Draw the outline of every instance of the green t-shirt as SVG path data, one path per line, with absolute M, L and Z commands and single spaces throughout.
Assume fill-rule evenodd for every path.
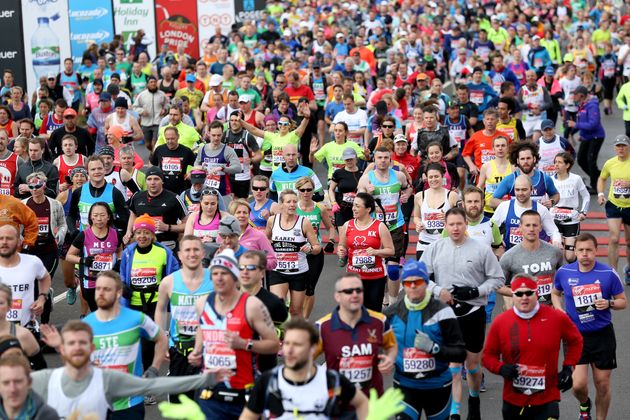
M 320 162 L 326 161 L 328 168 L 327 176 L 329 180 L 336 169 L 345 167 L 345 163 L 342 157 L 344 150 L 348 148 L 355 150 L 359 159 L 365 159 L 363 150 L 355 141 L 347 141 L 343 144 L 339 144 L 334 141 L 327 143 L 319 150 L 314 155 L 315 159 Z
M 263 143 L 261 149 L 266 156 L 260 164 L 260 170 L 273 171 L 279 167 L 284 163 L 283 151 L 284 145 L 293 144 L 299 147 L 300 138 L 295 131 L 292 131 L 283 136 L 278 133 L 265 132 Z

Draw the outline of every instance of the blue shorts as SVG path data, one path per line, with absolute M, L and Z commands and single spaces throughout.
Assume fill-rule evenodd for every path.
M 621 218 L 624 225 L 630 226 L 630 207 L 622 208 L 618 207 L 608 200 L 605 205 L 605 211 L 607 219 L 617 219 Z

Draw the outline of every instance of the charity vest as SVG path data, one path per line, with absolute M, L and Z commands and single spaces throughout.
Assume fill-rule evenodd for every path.
M 194 344 L 196 332 L 199 324 L 199 320 L 195 310 L 195 304 L 198 299 L 207 297 L 214 289 L 211 279 L 209 269 L 205 269 L 203 279 L 196 291 L 191 291 L 184 282 L 181 269 L 173 273 L 173 282 L 172 291 L 170 299 L 170 306 L 171 318 L 169 328 L 169 345 L 172 347 L 183 342 L 190 344 L 190 351 Z
M 17 164 L 18 158 L 17 154 L 12 152 L 4 159 L 0 160 L 0 195 L 4 195 L 13 196 L 14 190 L 14 184 L 15 178 L 17 174 Z
M 151 250 L 145 254 L 138 252 L 137 247 L 134 251 L 131 263 L 131 269 L 129 281 L 130 287 L 132 291 L 131 301 L 131 305 L 138 306 L 143 305 L 143 299 L 141 295 L 144 294 L 144 302 L 149 303 L 157 302 L 158 298 L 157 290 L 164 275 L 164 270 L 167 263 L 167 254 L 165 249 L 156 245 L 152 245 Z
M 281 213 L 274 218 L 274 223 L 272 228 L 271 243 L 276 254 L 277 262 L 275 271 L 289 275 L 295 275 L 304 273 L 308 271 L 308 264 L 306 258 L 306 254 L 300 250 L 308 241 L 303 230 L 303 216 L 298 216 L 294 226 L 285 231 L 281 226 Z
M 400 192 L 402 188 L 394 170 L 390 168 L 388 174 L 388 181 L 382 182 L 377 179 L 374 170 L 368 173 L 369 180 L 374 187 L 374 191 L 372 194 L 375 198 L 379 198 L 383 207 L 385 215 L 377 206 L 376 217 L 378 220 L 386 222 L 390 231 L 394 230 L 404 225 L 404 219 L 400 203 Z
M 499 184 L 503 179 L 506 176 L 512 173 L 512 168 L 510 163 L 508 161 L 506 168 L 504 172 L 500 173 L 497 168 L 496 161 L 494 160 L 490 160 L 486 176 L 485 187 L 485 201 L 484 212 L 494 213 L 494 209 L 490 205 L 490 201 Z M 509 196 L 507 196 L 502 199 L 509 199 Z
M 94 289 L 97 275 L 102 271 L 113 270 L 117 259 L 116 253 L 118 246 L 118 238 L 116 229 L 109 227 L 107 236 L 102 240 L 96 237 L 91 228 L 84 229 L 84 243 L 82 256 L 93 256 L 94 260 L 89 267 L 82 264 L 82 282 L 84 288 L 89 289 Z
M 360 228 L 356 226 L 356 219 L 351 219 L 348 223 L 346 234 L 346 246 L 348 250 L 348 260 L 347 271 L 358 274 L 364 280 L 380 279 L 385 277 L 385 264 L 383 258 L 379 256 L 367 255 L 367 248 L 381 249 L 381 239 L 379 229 L 382 222 L 374 219 L 366 228 Z
M 82 186 L 78 206 L 80 218 L 80 230 L 83 231 L 88 227 L 89 223 L 88 217 L 89 215 L 89 211 L 92 205 L 97 202 L 103 202 L 107 203 L 111 210 L 115 213 L 115 209 L 113 201 L 113 186 L 106 182 L 105 188 L 101 196 L 97 197 L 92 196 L 90 189 L 90 184 L 87 183 Z
M 513 117 L 506 123 L 499 121 L 496 126 L 497 130 L 498 130 L 508 135 L 512 142 L 517 142 L 520 140 L 518 134 L 516 127 L 517 121 L 515 117 Z

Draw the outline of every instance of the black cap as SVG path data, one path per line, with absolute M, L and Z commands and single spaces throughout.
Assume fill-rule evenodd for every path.
M 102 79 L 98 78 L 93 81 L 93 85 L 99 84 L 99 85 L 103 86 L 104 84 Z
M 164 180 L 164 175 L 162 171 L 159 167 L 153 166 L 152 166 L 147 170 L 146 174 L 146 178 L 148 178 L 150 176 L 157 176 Z
M 116 98 L 114 106 L 115 106 L 115 108 L 121 107 L 127 109 L 128 109 L 128 103 L 125 97 L 119 97 L 117 98 Z
M 588 95 L 588 89 L 584 86 L 579 86 L 573 91 L 574 95 L 577 94 Z

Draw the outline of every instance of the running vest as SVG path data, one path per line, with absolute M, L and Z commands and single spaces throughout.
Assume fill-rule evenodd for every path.
M 210 237 L 214 243 L 215 242 L 218 234 L 219 225 L 221 218 L 221 212 L 217 209 L 215 215 L 209 224 L 203 225 L 200 222 L 201 211 L 195 216 L 193 226 L 193 235 L 200 238 Z
M 525 84 L 521 89 L 522 100 L 525 106 L 524 115 L 524 121 L 537 121 L 542 120 L 546 118 L 546 111 L 542 111 L 540 115 L 535 115 L 528 110 L 530 105 L 536 105 L 542 107 L 544 100 L 544 91 L 542 86 L 536 85 L 534 89 L 530 88 Z
M 427 243 L 432 243 L 441 237 L 441 234 L 445 226 L 445 222 L 442 217 L 451 207 L 450 203 L 448 199 L 449 191 L 444 188 L 444 200 L 442 204 L 436 208 L 429 207 L 427 193 L 423 192 L 423 198 L 421 208 L 420 207 L 421 218 L 424 228 L 419 234 L 419 239 L 417 243 L 417 250 L 424 251 Z
M 250 209 L 250 220 L 252 223 L 254 228 L 258 230 L 265 230 L 267 223 L 267 219 L 263 218 L 261 214 L 262 210 L 266 210 L 271 213 L 271 207 L 274 202 L 272 199 L 268 199 L 265 203 L 260 209 L 256 210 L 255 207 L 256 203 L 255 200 L 249 203 Z
M 131 114 L 127 113 L 122 121 L 118 120 L 117 114 L 114 113 L 112 118 L 112 122 L 111 126 L 118 126 L 122 128 L 123 130 L 123 136 L 129 136 L 133 135 L 133 130 L 131 126 L 131 122 L 130 115 Z
M 300 206 L 299 201 L 295 212 L 300 216 L 305 217 L 311 224 L 316 232 L 318 241 L 321 242 L 320 227 L 322 220 L 321 208 L 320 208 L 318 203 L 314 202 L 314 209 L 308 212 L 303 210 Z
M 464 115 L 460 115 L 459 121 L 455 122 L 451 121 L 450 117 L 447 115 L 445 118 L 444 124 L 447 128 L 451 142 L 456 142 L 460 151 L 463 147 L 467 138 L 466 124 Z
M 90 267 L 81 264 L 82 279 L 84 289 L 94 289 L 97 275 L 102 271 L 113 270 L 117 259 L 116 253 L 118 246 L 118 238 L 116 229 L 109 227 L 107 236 L 102 240 L 97 238 L 90 227 L 84 230 L 84 243 L 82 255 L 86 257 L 90 256 L 94 257 L 94 261 Z
M 534 170 L 535 172 L 531 178 L 532 182 L 532 188 L 531 199 L 534 201 L 539 201 L 545 198 L 547 194 L 544 174 L 538 170 Z M 514 184 L 513 182 L 509 193 L 510 197 L 515 197 Z M 516 179 L 516 173 L 514 177 Z M 537 179 L 534 181 L 535 177 Z
M 383 223 L 375 219 L 366 228 L 360 228 L 356 226 L 356 219 L 351 219 L 348 223 L 346 234 L 346 245 L 348 252 L 348 260 L 347 271 L 357 273 L 364 280 L 369 280 L 380 279 L 386 276 L 384 259 L 379 256 L 369 256 L 366 252 L 367 248 L 380 249 L 382 243 L 379 231 L 379 226 Z
M 517 129 L 516 130 L 517 121 L 515 117 L 512 117 L 507 123 L 503 123 L 500 119 L 496 126 L 497 130 L 508 135 L 512 142 L 517 142 L 520 140 Z
M 59 84 L 64 87 L 68 89 L 69 93 L 73 96 L 72 103 L 79 101 L 81 98 L 81 92 L 80 87 L 77 81 L 78 77 L 77 73 L 73 72 L 69 75 L 62 71 L 59 76 Z
M 123 197 L 127 197 L 127 189 L 123 183 L 120 174 L 120 168 L 114 167 L 113 171 L 109 174 L 104 177 L 105 181 L 110 184 L 117 188 L 123 195 Z
M 97 202 L 103 202 L 107 203 L 111 210 L 115 213 L 115 209 L 113 201 L 113 186 L 108 183 L 105 184 L 105 188 L 101 196 L 97 197 L 91 195 L 89 182 L 82 186 L 78 206 L 80 218 L 80 230 L 83 231 L 88 227 L 89 223 L 88 217 L 89 215 L 89 211 L 92 205 Z M 67 200 L 71 200 L 70 196 Z
M 253 154 L 249 147 L 246 144 L 249 134 L 246 130 L 241 131 L 241 136 L 237 142 L 227 141 L 234 139 L 234 136 L 230 137 L 227 136 L 228 132 L 224 133 L 224 136 L 222 142 L 232 148 L 235 152 L 242 167 L 242 171 L 234 175 L 234 181 L 249 181 L 251 178 L 251 158 Z
M 72 412 L 76 411 L 80 413 L 92 413 L 100 419 L 106 419 L 109 405 L 105 397 L 105 392 L 103 374 L 103 370 L 96 367 L 92 367 L 92 377 L 88 386 L 81 394 L 74 398 L 70 398 L 63 392 L 62 385 L 62 379 L 65 369 L 63 366 L 53 370 L 49 379 L 48 388 L 47 404 L 53 408 L 62 419 L 68 418 Z
M 551 142 L 547 142 L 541 137 L 538 141 L 540 160 L 538 163 L 538 169 L 550 177 L 554 177 L 556 173 L 554 161 L 557 154 L 565 151 L 560 140 L 560 136 L 556 134 Z
M 183 342 L 189 346 L 185 356 L 193 349 L 197 329 L 199 322 L 195 309 L 195 304 L 198 299 L 207 297 L 214 289 L 209 269 L 205 269 L 203 279 L 196 291 L 191 291 L 184 282 L 181 269 L 173 273 L 173 282 L 172 291 L 170 299 L 170 308 L 171 316 L 169 328 L 169 346 L 178 348 Z
M 402 187 L 397 178 L 395 171 L 390 168 L 388 174 L 388 181 L 382 182 L 377 179 L 374 171 L 370 171 L 368 175 L 370 183 L 374 186 L 374 190 L 372 194 L 374 198 L 380 198 L 384 211 L 384 215 L 377 206 L 375 218 L 386 223 L 390 231 L 392 231 L 404 225 L 404 219 L 400 203 L 400 194 Z
M 469 222 L 467 228 L 467 233 L 470 238 L 480 242 L 489 246 L 492 246 L 494 240 L 493 236 L 491 219 L 485 216 L 483 216 L 480 222 L 474 225 Z
M 82 155 L 78 154 L 77 162 L 73 165 L 69 165 L 65 160 L 65 155 L 59 155 L 59 166 L 58 170 L 60 183 L 64 183 L 66 178 L 75 167 L 85 167 L 85 163 Z
M 488 164 L 489 164 L 488 169 L 486 176 L 485 187 L 485 193 L 484 191 L 485 201 L 484 211 L 491 214 L 495 212 L 494 208 L 490 207 L 490 201 L 499 184 L 503 179 L 506 176 L 512 173 L 512 165 L 508 162 L 505 170 L 502 174 L 498 171 L 495 160 L 491 160 Z M 502 199 L 509 199 L 509 196 L 507 196 Z
M 22 276 L 3 276 L 2 283 L 8 286 L 12 289 L 12 303 L 6 315 L 6 320 L 10 322 L 20 323 L 21 327 L 26 325 L 32 320 L 32 314 L 30 308 L 35 301 L 35 283 L 37 280 L 34 273 L 28 273 L 28 275 Z M 26 260 L 37 257 L 29 255 L 19 254 L 20 260 L 20 265 Z
M 46 121 L 46 126 L 45 130 L 48 135 L 52 134 L 53 131 L 64 126 L 63 119 L 57 120 L 56 119 L 55 114 L 51 112 L 48 117 Z
M 17 174 L 17 169 L 18 155 L 12 152 L 10 152 L 8 156 L 4 159 L 0 160 L 0 195 L 13 196 L 14 190 L 14 184 L 15 178 Z
M 246 389 L 253 385 L 254 379 L 255 357 L 252 352 L 244 350 L 235 350 L 228 347 L 224 339 L 224 332 L 231 331 L 236 333 L 245 340 L 253 339 L 255 333 L 246 317 L 246 303 L 249 296 L 247 293 L 242 293 L 234 308 L 224 316 L 217 313 L 214 307 L 215 293 L 213 292 L 208 295 L 200 319 L 199 327 L 202 333 L 203 345 L 203 360 L 204 372 L 213 372 L 224 369 L 231 369 L 235 374 L 228 379 L 231 389 L 240 390 Z
M 142 306 L 147 303 L 157 302 L 158 298 L 158 289 L 164 275 L 164 271 L 167 263 L 167 254 L 165 249 L 153 244 L 150 251 L 144 254 L 135 249 L 132 257 L 129 284 L 132 291 L 131 305 L 138 306 Z
M 225 195 L 230 193 L 229 183 L 229 179 L 223 170 L 218 173 L 213 175 L 208 173 L 205 183 L 206 187 L 219 190 L 221 195 Z M 206 170 L 219 165 L 226 165 L 230 162 L 226 161 L 225 155 L 226 145 L 222 144 L 222 148 L 218 155 L 211 157 L 206 154 L 206 148 L 205 146 L 201 148 L 201 160 L 202 164 Z
M 276 254 L 277 264 L 274 271 L 289 275 L 297 275 L 308 271 L 308 264 L 306 258 L 306 254 L 299 249 L 308 242 L 303 230 L 303 216 L 298 216 L 294 226 L 285 231 L 281 226 L 281 216 L 279 213 L 274 219 L 274 223 L 272 228 L 271 243 Z
M 160 331 L 159 327 L 144 313 L 121 306 L 119 315 L 115 319 L 105 322 L 100 321 L 94 313 L 89 314 L 83 321 L 92 327 L 94 333 L 93 342 L 95 349 L 91 356 L 92 362 L 105 369 L 111 369 L 141 377 L 143 372 L 142 361 L 141 338 L 154 339 Z M 114 412 L 144 403 L 144 398 L 141 394 L 117 399 L 112 402 Z
M 522 242 L 523 240 L 523 235 L 520 226 L 520 217 L 516 215 L 515 208 L 515 199 L 511 199 L 507 215 L 505 221 L 504 244 L 506 251 L 512 247 Z M 539 236 L 541 240 L 548 240 L 549 238 L 543 230 Z M 537 207 L 538 203 L 536 201 L 532 201 L 532 210 L 537 211 Z

